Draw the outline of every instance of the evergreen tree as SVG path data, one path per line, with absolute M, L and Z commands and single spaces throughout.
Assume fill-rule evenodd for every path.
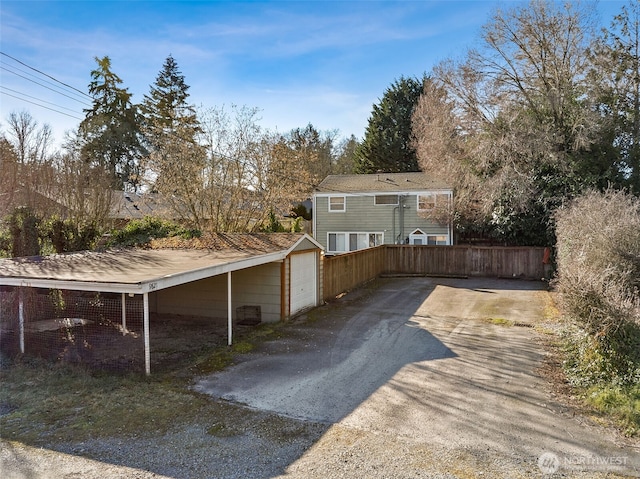
M 198 166 L 193 164 L 203 160 L 204 153 L 198 142 L 198 136 L 202 131 L 197 117 L 195 106 L 188 104 L 188 86 L 174 59 L 171 55 L 165 60 L 162 68 L 150 90 L 149 94 L 144 96 L 142 107 L 144 118 L 144 129 L 150 152 L 149 161 L 155 177 L 155 189 L 172 191 L 176 179 L 185 175 L 176 175 L 177 171 L 194 166 L 193 174 L 197 174 Z
M 138 107 L 131 102 L 131 95 L 126 88 L 119 87 L 122 81 L 111 69 L 111 60 L 107 56 L 95 59 L 98 65 L 91 73 L 92 80 L 89 86 L 89 92 L 93 98 L 93 107 L 85 111 L 85 119 L 80 123 L 79 134 L 82 144 L 82 156 L 86 162 L 105 168 L 112 177 L 112 187 L 137 189 L 141 181 L 140 162 L 145 153 L 140 130 L 140 118 Z
M 422 92 L 424 83 L 430 80 L 426 76 L 421 79 L 417 78 L 406 78 L 402 77 L 394 82 L 385 92 L 379 104 L 373 106 L 373 110 L 362 142 L 357 149 L 355 169 L 356 173 L 374 173 L 378 171 L 389 172 L 413 172 L 420 171 L 416 154 L 413 146 L 412 125 L 412 116 Z
M 289 144 L 294 153 L 299 159 L 300 167 L 305 169 L 311 179 L 313 184 L 317 184 L 328 175 L 332 173 L 332 167 L 334 160 L 333 150 L 334 148 L 333 142 L 336 135 L 335 131 L 320 132 L 310 123 L 304 128 L 297 128 L 290 131 L 289 138 Z
M 193 136 L 200 130 L 194 105 L 188 104 L 189 95 L 188 91 L 190 87 L 185 82 L 185 78 L 178 68 L 177 63 L 170 54 L 165 61 L 161 70 L 158 75 L 154 84 L 150 86 L 150 91 L 148 95 L 144 95 L 142 110 L 151 137 L 147 138 L 152 144 L 160 143 L 164 134 L 175 134 L 179 127 L 189 127 L 194 135 L 188 139 L 193 140 Z
M 337 151 L 338 149 L 332 170 L 333 174 L 353 174 L 356 163 L 356 154 L 360 144 L 355 136 L 352 135 L 348 138 L 343 140 L 339 145 Z

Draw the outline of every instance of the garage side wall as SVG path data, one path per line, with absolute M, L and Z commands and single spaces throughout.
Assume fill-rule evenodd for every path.
M 223 274 L 209 278 L 158 291 L 155 295 L 155 301 L 151 301 L 156 313 L 163 314 L 176 314 L 223 318 L 227 318 L 227 274 Z M 272 322 L 281 320 L 281 263 L 270 263 L 259 266 L 232 272 L 232 307 L 234 319 L 236 314 L 236 308 L 242 306 L 260 306 L 263 322 Z

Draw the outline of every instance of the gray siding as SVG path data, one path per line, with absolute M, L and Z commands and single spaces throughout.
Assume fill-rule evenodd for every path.
M 227 318 L 227 276 L 224 274 L 159 291 L 154 299 L 155 311 L 162 314 L 174 314 L 193 315 L 217 318 Z M 270 263 L 265 265 L 232 272 L 232 309 L 235 320 L 236 307 L 247 305 L 261 305 L 262 321 L 271 322 L 281 320 L 281 263 Z
M 314 238 L 327 250 L 327 232 L 380 232 L 384 234 L 384 244 L 394 244 L 394 208 L 395 210 L 395 234 L 399 235 L 399 210 L 396 205 L 374 205 L 375 194 L 366 194 L 368 195 L 346 196 L 346 212 L 328 212 L 328 196 L 315 196 L 313 213 L 315 217 L 315 225 Z M 405 200 L 403 233 L 406 239 L 417 227 L 427 234 L 447 235 L 450 231 L 446 225 L 435 224 L 429 220 L 418 215 L 417 206 L 417 193 L 407 195 Z

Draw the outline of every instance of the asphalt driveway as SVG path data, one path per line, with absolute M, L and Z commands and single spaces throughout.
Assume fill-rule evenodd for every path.
M 547 294 L 543 283 L 506 280 L 466 279 L 395 278 L 383 280 L 315 311 L 289 329 L 285 339 L 270 342 L 229 369 L 200 380 L 195 389 L 251 408 L 330 425 L 326 436 L 344 437 L 349 431 L 391 441 L 389 447 L 419 447 L 440 458 L 444 470 L 464 474 L 465 464 L 472 464 L 475 478 L 479 465 L 492 477 L 505 477 L 505 471 L 515 471 L 514 477 L 538 477 L 541 473 L 596 474 L 612 472 L 634 476 L 640 475 L 640 452 L 637 442 L 628 441 L 583 417 L 553 395 L 550 383 L 539 373 L 546 355 L 541 334 L 534 326 L 543 322 Z M 313 470 L 322 478 L 322 466 L 330 472 L 335 457 L 328 457 L 323 450 L 328 441 L 321 441 L 289 467 L 289 473 Z

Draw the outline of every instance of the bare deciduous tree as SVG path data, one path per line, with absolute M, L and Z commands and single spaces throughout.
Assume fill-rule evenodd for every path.
M 228 108 L 211 108 L 198 112 L 201 129 L 200 148 L 185 147 L 185 143 L 177 143 L 169 156 L 173 160 L 163 165 L 163 175 L 156 184 L 157 189 L 171 204 L 172 208 L 184 222 L 197 229 L 224 232 L 253 231 L 261 228 L 271 211 L 287 213 L 294 201 L 304 199 L 310 187 L 310 179 L 300 167 L 299 157 L 282 136 L 262 129 L 259 124 L 258 110 L 254 108 L 232 106 Z
M 61 216 L 81 228 L 91 225 L 103 232 L 110 226 L 111 220 L 110 215 L 113 198 L 113 193 L 111 189 L 112 178 L 108 171 L 101 167 L 85 161 L 81 153 L 81 140 L 76 136 L 69 134 L 66 139 L 65 150 L 54 157 L 56 176 L 54 184 L 55 194 L 58 200 L 64 206 L 64 211 Z
M 444 61 L 435 68 L 433 78 L 436 88 L 425 92 L 414 115 L 414 132 L 422 171 L 436 171 L 456 187 L 458 213 L 465 214 L 481 211 L 488 225 L 504 239 L 541 243 L 552 241 L 551 212 L 568 196 L 600 179 L 602 171 L 599 158 L 590 154 L 591 145 L 599 139 L 600 120 L 585 96 L 587 89 L 586 78 L 589 66 L 586 53 L 591 30 L 590 10 L 577 4 L 535 0 L 526 5 L 497 11 L 484 27 L 479 47 L 469 51 L 464 62 Z
M 18 159 L 21 164 L 34 163 L 40 163 L 46 160 L 53 140 L 51 127 L 47 124 L 40 126 L 28 111 L 24 110 L 19 112 L 12 112 L 7 119 L 8 128 L 7 129 L 8 140 L 13 146 Z

